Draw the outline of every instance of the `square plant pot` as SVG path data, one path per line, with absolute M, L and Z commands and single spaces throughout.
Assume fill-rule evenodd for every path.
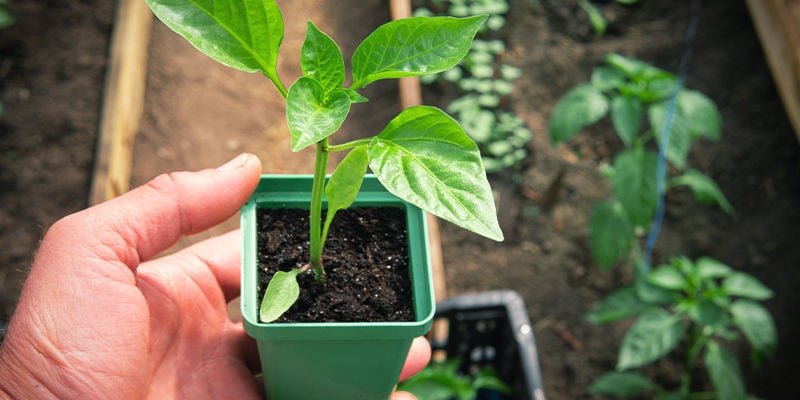
M 409 269 L 415 318 L 412 322 L 358 323 L 263 323 L 259 321 L 259 309 L 256 212 L 258 208 L 308 208 L 313 177 L 309 175 L 264 175 L 252 197 L 242 208 L 241 223 L 243 238 L 241 300 L 241 308 L 246 332 L 257 341 L 267 396 L 270 400 L 301 399 L 388 399 L 396 383 L 413 339 L 429 331 L 435 311 L 435 304 L 428 250 L 427 229 L 424 212 L 389 193 L 374 176 L 367 176 L 352 207 L 369 206 L 390 206 L 405 209 L 408 237 Z

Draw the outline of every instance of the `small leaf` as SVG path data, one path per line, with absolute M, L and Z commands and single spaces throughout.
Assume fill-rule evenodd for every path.
M 767 309 L 755 302 L 748 300 L 737 300 L 731 307 L 731 312 L 733 316 L 733 320 L 736 325 L 744 334 L 753 348 L 758 354 L 768 356 L 773 356 L 777 342 L 777 337 L 775 324 L 773 319 Z
M 690 169 L 679 176 L 671 179 L 670 186 L 688 186 L 692 191 L 696 199 L 703 204 L 717 204 L 727 213 L 733 215 L 734 211 L 732 206 L 728 201 L 716 183 L 709 177 L 696 170 Z
M 340 163 L 335 170 L 325 188 L 325 192 L 328 203 L 328 213 L 334 212 L 350 207 L 356 199 L 365 175 L 368 165 L 367 146 L 358 146 L 350 151 L 350 152 Z
M 302 47 L 300 60 L 302 72 L 305 77 L 316 80 L 321 86 L 326 94 L 334 92 L 341 89 L 344 82 L 345 72 L 345 67 L 343 57 L 341 51 L 338 46 L 329 36 L 322 32 L 309 21 L 307 24 L 307 34 Z
M 293 84 L 289 90 L 286 103 L 286 110 L 287 120 L 292 140 L 292 151 L 299 151 L 326 138 L 337 131 L 345 119 L 349 111 L 351 103 L 348 95 L 342 90 L 326 95 L 324 89 L 316 80 L 302 77 Z
M 701 300 L 692 302 L 691 307 L 687 310 L 689 317 L 702 326 L 721 326 L 728 323 L 724 309 L 710 300 L 702 299 Z
M 678 344 L 685 334 L 686 326 L 679 318 L 660 308 L 651 308 L 643 312 L 625 336 L 618 357 L 617 370 L 623 370 L 638 367 L 648 364 L 666 355 Z
M 297 275 L 303 271 L 300 269 L 295 269 L 288 272 L 280 271 L 275 273 L 269 283 L 260 307 L 260 318 L 262 323 L 268 323 L 277 319 L 287 311 L 296 301 L 299 296 L 300 289 L 296 279 Z
M 668 78 L 672 77 L 672 75 L 665 71 L 637 59 L 623 56 L 618 54 L 611 53 L 606 55 L 605 59 L 607 64 L 621 71 L 630 78 L 635 81 L 651 81 L 655 79 Z
M 598 121 L 607 114 L 609 107 L 608 100 L 599 89 L 590 84 L 581 84 L 571 90 L 557 102 L 552 111 L 549 124 L 550 141 L 555 145 L 568 140 L 577 134 L 581 129 Z
M 729 295 L 738 296 L 754 300 L 765 300 L 770 298 L 773 296 L 773 292 L 751 275 L 741 272 L 735 272 L 726 278 L 723 282 L 722 287 Z
M 678 105 L 682 116 L 687 122 L 688 127 L 693 137 L 705 137 L 712 140 L 718 140 L 720 136 L 722 122 L 720 113 L 713 101 L 701 93 L 693 90 L 684 90 L 680 92 L 678 99 Z
M 614 68 L 607 66 L 599 66 L 594 68 L 590 79 L 591 84 L 602 91 L 618 90 L 625 82 L 625 77 L 622 72 Z
M 601 268 L 606 269 L 622 258 L 628 256 L 635 237 L 634 228 L 620 203 L 607 200 L 596 204 L 593 208 L 590 220 L 590 244 L 593 257 L 598 263 Z
M 282 88 L 277 73 L 277 59 L 284 32 L 283 18 L 275 0 L 249 0 L 222 3 L 209 0 L 146 0 L 147 4 L 158 18 L 171 29 L 182 36 L 199 50 L 213 59 L 225 65 L 248 72 L 260 71 L 274 82 L 277 87 Z
M 369 146 L 370 167 L 380 182 L 393 194 L 429 212 L 464 228 L 499 242 L 504 238 L 498 222 L 493 196 L 477 146 L 454 120 L 436 107 L 416 106 L 405 110 L 392 120 L 380 134 L 373 139 Z
M 345 89 L 345 93 L 347 94 L 350 99 L 351 103 L 355 104 L 358 103 L 365 103 L 369 101 L 369 99 L 364 96 L 360 94 L 355 90 L 351 88 L 347 88 L 349 89 Z
M 650 304 L 659 304 L 663 305 L 676 302 L 680 299 L 680 295 L 678 292 L 658 287 L 648 282 L 644 279 L 640 279 L 635 282 L 634 286 L 638 297 L 643 301 Z
M 706 353 L 704 359 L 704 363 L 712 383 L 718 395 L 720 400 L 745 400 L 747 396 L 742 376 L 737 359 L 734 355 L 715 342 L 708 342 Z
M 643 115 L 643 105 L 637 97 L 617 95 L 612 98 L 611 107 L 611 119 L 615 130 L 623 142 L 627 145 L 631 145 L 639 132 Z
M 611 179 L 613 193 L 622 205 L 633 223 L 639 226 L 648 226 L 655 212 L 657 204 L 656 172 L 657 166 L 657 157 L 655 153 L 642 147 L 636 147 L 619 153 L 615 158 L 613 164 L 614 173 Z
M 597 379 L 588 387 L 589 393 L 615 397 L 628 398 L 636 397 L 646 391 L 658 388 L 658 386 L 640 373 L 636 372 L 608 372 Z
M 587 314 L 586 318 L 590 323 L 599 324 L 607 323 L 628 318 L 636 315 L 646 308 L 648 305 L 639 299 L 634 288 L 630 287 L 627 287 L 617 290 L 608 295 Z
M 381 79 L 426 75 L 442 72 L 453 67 L 468 53 L 472 40 L 479 29 L 486 20 L 488 16 L 476 16 L 467 18 L 439 17 L 415 17 L 396 20 L 382 25 L 370 34 L 356 49 L 352 58 L 354 88 L 359 88 Z
M 665 265 L 657 268 L 647 275 L 646 281 L 658 287 L 670 290 L 679 291 L 685 287 L 687 283 L 686 279 L 680 271 L 675 267 L 671 265 Z

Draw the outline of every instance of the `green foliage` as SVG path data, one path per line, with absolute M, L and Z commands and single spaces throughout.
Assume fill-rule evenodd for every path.
M 607 21 L 598 8 L 593 5 L 589 0 L 577 0 L 577 3 L 586 13 L 593 28 L 596 36 L 603 36 L 607 28 Z M 627 5 L 631 5 L 639 2 L 639 0 L 614 0 L 618 3 Z
M 605 173 L 611 182 L 615 203 L 621 206 L 622 210 L 610 208 L 606 203 L 596 205 L 593 214 L 598 221 L 589 225 L 593 256 L 602 268 L 607 268 L 621 260 L 628 260 L 635 237 L 621 238 L 616 236 L 624 233 L 635 234 L 636 228 L 648 229 L 658 203 L 657 182 L 657 152 L 652 148 L 660 145 L 653 139 L 659 137 L 667 116 L 669 99 L 675 85 L 675 78 L 672 74 L 638 60 L 611 53 L 605 59 L 606 63 L 594 69 L 589 82 L 578 84 L 561 98 L 554 107 L 549 122 L 550 142 L 556 145 L 571 139 L 582 130 L 606 117 L 610 118 L 615 132 L 626 148 L 614 157 L 612 165 L 607 167 Z M 720 136 L 721 118 L 714 103 L 707 97 L 697 91 L 683 89 L 678 93 L 677 106 L 672 119 L 670 139 L 666 149 L 667 158 L 676 174 L 669 181 L 668 188 L 688 187 L 699 202 L 718 206 L 731 215 L 733 208 L 714 181 L 709 177 L 693 169 L 686 169 L 686 161 L 692 142 L 701 139 L 717 140 Z M 610 230 L 600 222 L 601 218 L 606 223 L 612 223 Z
M 6 28 L 11 26 L 17 21 L 11 9 L 12 7 L 12 0 L 0 0 L 0 29 Z
M 432 107 L 418 106 L 402 111 L 379 135 L 334 146 L 327 139 L 340 128 L 354 104 L 368 101 L 357 91 L 376 80 L 428 75 L 445 71 L 460 63 L 470 49 L 473 38 L 489 17 L 481 14 L 462 18 L 444 17 L 417 17 L 393 21 L 379 27 L 360 43 L 352 58 L 352 86 L 344 87 L 346 73 L 342 53 L 335 41 L 309 22 L 301 52 L 300 64 L 303 75 L 286 90 L 277 72 L 278 51 L 284 35 L 282 12 L 274 0 L 217 1 L 203 0 L 145 0 L 157 17 L 201 51 L 221 63 L 248 72 L 260 72 L 272 81 L 286 101 L 286 115 L 291 137 L 291 150 L 298 151 L 312 145 L 316 146 L 315 172 L 310 205 L 310 264 L 292 272 L 276 274 L 268 286 L 262 305 L 262 321 L 277 319 L 297 298 L 297 274 L 306 269 L 313 269 L 318 282 L 324 285 L 325 273 L 322 263 L 322 250 L 335 211 L 351 206 L 369 165 L 379 180 L 391 193 L 442 218 L 494 240 L 502 240 L 492 195 L 478 148 L 457 122 L 441 110 Z M 326 188 L 325 183 L 328 155 L 331 151 L 352 151 L 336 169 Z M 324 194 L 329 198 L 329 211 L 323 229 L 321 215 Z
M 732 269 L 716 260 L 704 258 L 694 261 L 682 257 L 674 258 L 670 264 L 660 266 L 642 279 L 652 288 L 671 294 L 672 301 L 663 304 L 658 297 L 641 296 L 642 292 L 630 286 L 615 290 L 593 308 L 587 316 L 588 321 L 595 323 L 607 323 L 633 317 L 635 322 L 626 334 L 619 352 L 617 372 L 602 376 L 590 388 L 591 392 L 627 398 L 634 397 L 646 390 L 654 390 L 660 393 L 667 393 L 641 376 L 626 370 L 647 365 L 667 355 L 683 342 L 688 350 L 685 366 L 694 366 L 695 360 L 702 356 L 711 381 L 720 399 L 744 399 L 746 393 L 738 361 L 723 345 L 737 339 L 737 331 L 742 333 L 752 348 L 754 361 L 773 355 L 777 342 L 777 335 L 773 319 L 765 308 L 755 300 L 769 299 L 773 294 L 752 276 Z M 689 394 L 691 370 L 684 372 L 682 387 L 669 395 L 681 398 L 676 393 Z
M 449 15 L 462 17 L 489 14 L 485 30 L 474 40 L 466 57 L 455 67 L 439 74 L 429 75 L 422 78 L 423 84 L 453 84 L 458 91 L 459 97 L 452 101 L 446 108 L 456 119 L 479 145 L 487 172 L 493 172 L 516 166 L 528 155 L 526 146 L 532 138 L 532 134 L 525 126 L 524 122 L 513 113 L 505 110 L 505 103 L 513 88 L 512 82 L 522 74 L 515 66 L 500 63 L 499 58 L 507 51 L 504 41 L 490 38 L 491 32 L 501 29 L 505 24 L 504 16 L 509 10 L 509 4 L 504 0 L 430 0 L 425 2 L 430 8 L 420 7 L 415 10 L 415 15 Z
M 475 375 L 461 375 L 458 370 L 461 360 L 457 358 L 441 362 L 433 362 L 416 375 L 398 384 L 398 390 L 410 392 L 420 399 L 431 400 L 448 400 L 452 399 L 463 400 L 475 400 L 480 389 L 489 389 L 504 394 L 511 394 L 511 388 L 499 378 L 493 368 L 489 367 L 482 368 Z

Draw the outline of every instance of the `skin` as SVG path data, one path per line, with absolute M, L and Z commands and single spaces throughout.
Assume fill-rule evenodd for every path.
M 239 293 L 240 232 L 236 231 L 207 240 L 167 256 L 155 257 L 184 236 L 194 234 L 218 224 L 235 214 L 255 189 L 262 169 L 257 156 L 243 154 L 218 169 L 166 174 L 118 198 L 63 218 L 50 228 L 43 239 L 0 350 L 0 398 L 162 399 L 175 398 L 195 399 L 214 398 L 261 399 L 262 389 L 254 375 L 260 368 L 254 341 L 245 334 L 241 322 L 231 321 L 225 305 Z M 430 346 L 421 338 L 414 341 L 400 379 L 405 379 L 422 369 L 430 359 Z M 413 399 L 408 393 L 395 393 L 392 400 Z

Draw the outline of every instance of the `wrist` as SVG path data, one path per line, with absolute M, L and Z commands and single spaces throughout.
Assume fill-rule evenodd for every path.
M 0 344 L 0 399 L 23 399 L 34 398 L 38 399 L 55 398 L 57 397 L 50 391 L 48 386 L 39 381 L 36 377 L 28 368 L 24 368 L 21 362 L 24 358 L 16 352 L 13 343 L 6 338 Z

